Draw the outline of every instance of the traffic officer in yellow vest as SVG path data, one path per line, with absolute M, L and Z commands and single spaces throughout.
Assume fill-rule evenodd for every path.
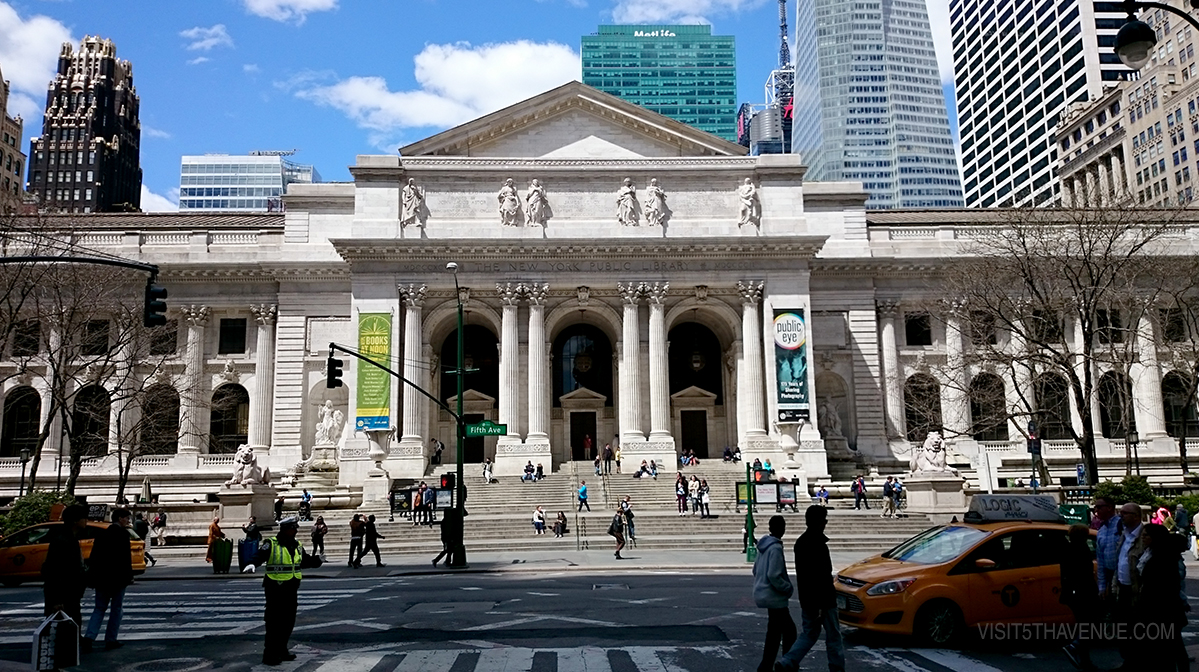
M 298 521 L 295 516 L 280 520 L 278 535 L 263 542 L 254 557 L 253 564 L 259 566 L 266 564 L 264 581 L 265 601 L 265 642 L 263 660 L 264 665 L 276 666 L 286 661 L 294 660 L 296 656 L 288 651 L 287 645 L 295 624 L 298 601 L 298 591 L 301 581 L 301 569 L 321 567 L 322 562 L 319 556 L 309 555 L 297 541 Z

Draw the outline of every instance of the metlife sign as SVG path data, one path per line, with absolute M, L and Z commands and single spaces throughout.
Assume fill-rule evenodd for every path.
M 633 33 L 634 37 L 646 37 L 650 38 L 659 37 L 677 37 L 675 32 L 667 30 L 644 31 L 638 30 Z

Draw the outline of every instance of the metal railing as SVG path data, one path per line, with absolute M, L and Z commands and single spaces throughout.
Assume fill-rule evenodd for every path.
M 572 507 L 574 519 L 574 525 L 576 541 L 576 550 L 589 550 L 589 546 L 586 535 L 585 519 L 579 515 L 579 509 L 577 501 L 577 494 L 580 482 L 576 460 L 569 460 L 572 489 Z

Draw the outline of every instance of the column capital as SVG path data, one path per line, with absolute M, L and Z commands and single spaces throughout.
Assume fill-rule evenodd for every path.
M 524 285 L 520 284 L 506 283 L 496 283 L 496 289 L 500 296 L 501 302 L 505 307 L 512 306 L 518 306 L 525 293 Z
M 407 307 L 414 308 L 418 308 L 422 307 L 426 297 L 427 286 L 423 284 L 418 285 L 414 284 L 399 284 L 397 287 L 399 294 Z
M 208 320 L 210 313 L 209 307 L 205 305 L 195 305 L 181 306 L 180 311 L 189 324 L 199 326 L 205 326 Z
M 524 295 L 530 306 L 544 306 L 548 297 L 549 287 L 548 283 L 527 283 L 520 286 L 523 290 Z
M 655 283 L 646 287 L 645 292 L 648 302 L 652 306 L 657 306 L 661 307 L 664 303 L 669 292 L 669 283 Z
M 617 287 L 622 299 L 623 305 L 637 305 L 647 290 L 647 283 L 621 283 L 617 282 Z
M 741 298 L 741 302 L 743 306 L 754 306 L 761 302 L 764 287 L 764 283 L 760 281 L 756 282 L 752 281 L 747 282 L 737 281 L 737 290 Z
M 960 317 L 966 313 L 968 305 L 965 299 L 941 299 L 939 303 L 941 310 L 948 316 Z
M 900 304 L 900 300 L 895 298 L 882 298 L 876 300 L 876 309 L 880 316 L 892 318 L 897 317 L 899 313 Z
M 267 325 L 274 324 L 277 318 L 277 305 L 273 304 L 250 305 L 250 310 L 256 321 L 260 325 Z

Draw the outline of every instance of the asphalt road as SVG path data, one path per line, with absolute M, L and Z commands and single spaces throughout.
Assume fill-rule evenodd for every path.
M 332 573 L 329 578 L 308 578 L 301 587 L 301 610 L 292 642 L 299 659 L 280 668 L 261 667 L 262 595 L 260 579 L 245 576 L 138 581 L 127 593 L 122 650 L 90 653 L 78 669 L 111 672 L 277 669 L 306 672 L 516 671 L 557 672 L 732 672 L 757 668 L 765 626 L 764 612 L 753 605 L 747 568 L 686 570 L 613 570 L 567 569 L 548 564 L 545 570 L 418 576 L 387 568 Z M 903 639 L 881 638 L 847 629 L 850 669 L 914 672 L 1061 672 L 1070 669 L 1056 642 L 969 641 L 960 649 L 922 649 Z M 29 636 L 41 616 L 41 589 L 37 584 L 0 590 L 0 670 L 28 670 Z M 805 662 L 804 669 L 827 669 L 822 643 Z M 1112 651 L 1100 651 L 1095 660 L 1103 667 L 1114 667 L 1119 661 Z M 1199 594 L 1198 582 L 1189 582 L 1192 594 Z M 90 607 L 90 592 L 84 603 L 85 620 Z

